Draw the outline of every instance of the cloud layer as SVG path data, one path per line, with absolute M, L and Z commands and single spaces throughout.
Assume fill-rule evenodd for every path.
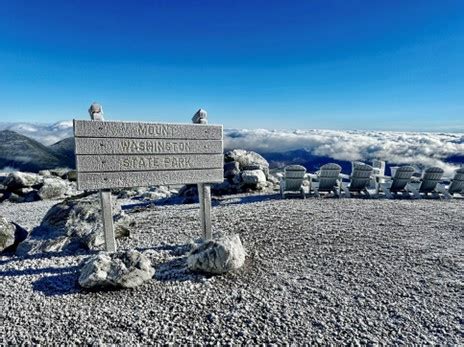
M 356 160 L 369 162 L 373 159 L 378 159 L 397 164 L 410 164 L 422 167 L 438 166 L 444 168 L 448 175 L 458 166 L 446 163 L 446 159 L 451 156 L 464 156 L 464 134 L 449 133 L 397 132 L 362 131 L 305 130 L 288 131 L 284 130 L 265 130 L 227 129 L 225 133 L 225 148 L 243 148 L 257 151 L 261 153 L 282 152 L 303 148 L 315 155 L 329 157 L 334 159 L 352 161 Z
M 352 161 L 357 160 L 369 162 L 373 159 L 379 159 L 396 164 L 409 164 L 421 167 L 439 166 L 446 170 L 449 176 L 457 166 L 446 162 L 448 157 L 457 156 L 464 157 L 464 133 L 395 132 L 367 131 L 304 130 L 225 129 L 224 133 L 225 149 L 239 148 L 252 150 L 262 153 L 268 153 L 285 152 L 298 149 L 304 149 L 314 155 L 328 157 L 338 160 Z M 72 135 L 72 121 L 66 121 L 53 124 L 9 123 L 0 123 L 0 130 L 9 129 L 35 139 L 44 144 L 49 145 Z

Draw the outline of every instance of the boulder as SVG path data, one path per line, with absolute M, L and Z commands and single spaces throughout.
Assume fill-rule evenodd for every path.
M 75 170 L 71 170 L 67 172 L 66 178 L 70 181 L 77 181 L 77 171 Z
M 268 176 L 269 172 L 269 163 L 260 155 L 256 152 L 238 149 L 226 152 L 224 159 L 226 163 L 235 161 L 239 163 L 240 170 L 252 170 L 259 169 L 263 171 L 266 177 Z
M 200 245 L 190 252 L 187 259 L 188 268 L 193 271 L 200 271 L 213 274 L 220 274 L 235 270 L 243 266 L 245 259 L 245 251 L 238 235 L 236 234 L 230 236 L 224 235 L 214 240 L 207 241 Z
M 139 252 L 134 250 L 121 253 L 111 253 L 113 254 L 104 253 L 93 256 L 85 262 L 81 270 L 78 281 L 80 286 L 87 288 L 100 288 L 104 287 L 125 288 L 134 288 L 151 279 L 155 272 L 149 259 Z
M 16 229 L 14 225 L 6 220 L 4 217 L 0 217 L 0 252 L 4 251 L 6 248 L 10 247 L 14 244 L 15 240 L 15 231 Z
M 58 252 L 62 251 L 73 252 L 81 250 L 91 250 L 100 249 L 104 243 L 100 200 L 98 194 L 93 194 L 86 196 L 78 196 L 67 199 L 53 206 L 47 213 L 39 226 L 32 231 L 30 237 L 19 245 L 16 254 L 21 255 L 45 252 Z M 130 229 L 135 226 L 135 221 L 120 210 L 120 207 L 114 206 L 113 214 L 115 234 L 116 238 L 126 237 L 130 235 Z
M 57 168 L 53 169 L 50 169 L 49 171 L 52 176 L 55 176 L 64 179 L 66 178 L 68 174 L 71 170 L 66 168 Z
M 39 189 L 38 194 L 42 200 L 57 198 L 64 196 L 68 190 L 68 186 L 65 181 L 59 178 L 53 178 L 44 178 L 43 186 Z
M 25 240 L 28 234 L 27 230 L 14 223 L 7 221 L 6 218 L 0 216 L 0 252 L 14 251 L 19 243 Z
M 242 171 L 241 177 L 244 184 L 246 185 L 257 186 L 260 184 L 265 184 L 266 182 L 266 177 L 263 171 L 258 169 L 254 169 L 256 170 L 248 170 Z
M 40 175 L 46 177 L 50 177 L 52 176 L 50 171 L 48 170 L 41 170 L 37 173 Z
M 235 161 L 230 161 L 232 162 L 226 162 L 224 165 L 224 177 L 227 178 L 232 178 L 240 174 L 240 165 L 239 163 Z
M 33 173 L 29 173 L 17 171 L 18 172 L 12 172 L 8 177 L 5 182 L 8 190 L 12 191 L 23 188 L 28 187 L 35 187 L 40 186 L 43 182 L 43 177 L 37 174 Z

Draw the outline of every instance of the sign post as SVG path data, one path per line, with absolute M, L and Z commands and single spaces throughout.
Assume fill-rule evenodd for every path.
M 158 185 L 183 184 L 197 184 L 199 193 L 201 229 L 205 239 L 211 239 L 211 183 L 219 183 L 223 181 L 223 130 L 221 125 L 207 125 L 207 112 L 200 109 L 193 117 L 193 124 L 183 124 L 104 121 L 101 106 L 94 103 L 89 110 L 92 121 L 74 120 L 74 129 L 78 190 L 99 190 L 102 204 L 102 212 L 106 251 L 117 251 L 114 235 L 111 202 L 111 189 Z
M 211 188 L 209 184 L 200 183 L 197 185 L 199 197 L 200 213 L 200 218 L 203 235 L 203 239 L 209 240 L 212 238 L 211 221 Z M 194 124 L 207 124 L 207 112 L 201 109 L 199 109 L 195 114 L 192 119 Z

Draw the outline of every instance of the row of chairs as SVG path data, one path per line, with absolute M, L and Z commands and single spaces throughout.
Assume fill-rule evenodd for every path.
M 315 174 L 307 173 L 306 168 L 300 165 L 292 165 L 285 167 L 280 186 L 281 197 L 285 198 L 289 195 L 299 194 L 304 198 L 308 195 L 319 197 L 321 193 L 332 193 L 337 197 L 350 197 L 355 194 L 370 197 L 383 195 L 388 198 L 392 198 L 398 195 L 419 198 L 426 196 L 450 198 L 457 195 L 464 196 L 464 168 L 457 169 L 452 180 L 443 179 L 444 171 L 438 167 L 432 167 L 425 169 L 419 177 L 415 176 L 417 171 L 411 166 L 391 167 L 391 176 L 385 176 L 385 161 L 374 161 L 372 166 L 361 162 L 352 162 L 352 171 L 350 175 L 342 174 L 340 165 L 333 163 L 325 164 Z

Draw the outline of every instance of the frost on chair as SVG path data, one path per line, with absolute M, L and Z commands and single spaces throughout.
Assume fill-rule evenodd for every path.
M 342 184 L 343 189 L 346 197 L 351 197 L 351 193 L 364 194 L 369 197 L 370 194 L 368 189 L 370 185 L 373 172 L 373 168 L 369 165 L 359 162 L 352 162 L 352 173 L 349 177 L 350 181 L 348 185 Z
M 306 172 L 306 168 L 300 165 L 290 165 L 284 168 L 284 176 L 280 184 L 280 189 L 281 197 L 285 198 L 287 194 L 300 194 L 305 199 L 305 194 L 303 186 L 303 182 L 305 177 Z
M 419 183 L 408 183 L 408 189 L 413 193 L 415 198 L 421 198 L 422 195 L 426 196 L 430 194 L 435 197 L 439 198 L 439 191 L 437 188 L 442 179 L 443 174 L 444 170 L 438 167 L 433 167 L 425 169 L 422 176 Z
M 451 181 L 450 185 L 447 187 L 441 184 L 438 185 L 437 188 L 438 191 L 444 194 L 445 198 L 451 198 L 456 194 L 460 194 L 458 195 L 464 196 L 464 168 L 460 168 L 455 171 L 455 173 L 454 177 Z
M 391 198 L 395 195 L 399 193 L 406 194 L 409 196 L 409 189 L 408 185 L 411 181 L 413 173 L 414 175 L 415 170 L 412 166 L 404 166 L 396 169 L 391 179 L 384 183 L 380 183 L 381 190 L 385 193 L 386 197 Z
M 315 196 L 319 197 L 321 192 L 325 192 L 329 193 L 334 192 L 335 196 L 340 197 L 341 179 L 340 172 L 341 174 L 341 166 L 337 164 L 333 163 L 322 165 L 319 171 L 316 175 L 310 175 L 311 179 L 311 183 L 310 184 L 311 188 L 314 192 Z

